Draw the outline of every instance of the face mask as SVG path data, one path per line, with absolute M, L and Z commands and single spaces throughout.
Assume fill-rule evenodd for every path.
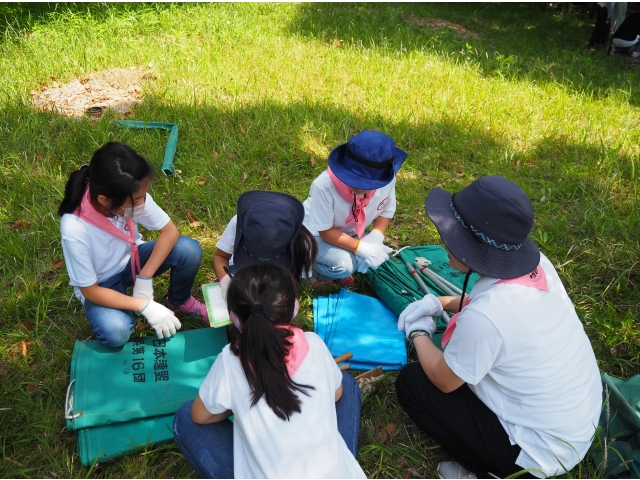
M 122 217 L 126 219 L 133 218 L 137 217 L 143 214 L 145 205 L 143 202 L 143 204 L 132 207 L 121 208 L 124 212 L 122 216 Z

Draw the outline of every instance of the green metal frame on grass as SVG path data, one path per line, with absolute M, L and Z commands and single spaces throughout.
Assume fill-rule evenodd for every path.
M 171 177 L 175 174 L 174 159 L 177 148 L 178 136 L 178 128 L 177 124 L 161 122 L 142 121 L 130 120 L 118 120 L 113 122 L 118 126 L 135 129 L 160 129 L 167 130 L 170 132 L 168 137 L 161 169 L 167 177 Z

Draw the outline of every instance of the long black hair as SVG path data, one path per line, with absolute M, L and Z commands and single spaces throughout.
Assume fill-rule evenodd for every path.
M 297 234 L 293 249 L 293 264 L 291 268 L 291 273 L 299 285 L 303 273 L 310 274 L 316 259 L 318 252 L 318 246 L 314 237 L 308 229 L 303 224 Z
M 80 206 L 87 183 L 89 184 L 90 194 L 94 201 L 101 194 L 110 200 L 109 210 L 119 209 L 129 197 L 133 201 L 133 194 L 137 191 L 144 180 L 152 177 L 153 171 L 149 163 L 128 146 L 117 142 L 109 142 L 94 152 L 89 165 L 84 165 L 78 170 L 71 174 L 66 184 L 64 197 L 57 212 L 59 216 L 73 212 Z
M 301 402 L 296 392 L 308 395 L 307 390 L 315 387 L 296 383 L 290 377 L 285 359 L 292 344 L 289 339 L 293 334 L 289 329 L 279 327 L 289 325 L 293 319 L 299 287 L 290 273 L 278 265 L 263 263 L 246 266 L 239 270 L 232 280 L 227 294 L 227 303 L 229 311 L 236 315 L 243 327 L 240 339 L 232 344 L 231 351 L 239 357 L 242 368 L 252 392 L 252 407 L 264 396 L 266 403 L 281 420 L 288 420 L 296 412 L 301 412 Z

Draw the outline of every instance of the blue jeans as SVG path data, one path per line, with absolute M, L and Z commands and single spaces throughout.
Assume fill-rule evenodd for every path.
M 233 423 L 228 419 L 217 423 L 202 425 L 194 423 L 191 418 L 192 400 L 182 406 L 175 415 L 173 429 L 174 437 L 180 449 L 189 463 L 201 478 L 234 478 L 233 439 Z M 338 430 L 352 454 L 356 457 L 360 424 L 361 394 L 357 382 L 350 374 L 343 372 L 343 394 L 336 404 L 337 424 Z
M 356 255 L 349 251 L 325 242 L 320 236 L 314 236 L 318 246 L 318 254 L 313 268 L 315 277 L 321 281 L 325 281 L 339 279 L 347 277 L 355 272 L 359 265 L 360 261 Z
M 191 289 L 202 259 L 202 249 L 197 241 L 188 237 L 180 236 L 176 244 L 155 273 L 155 277 L 171 269 L 168 296 L 169 302 L 174 305 L 181 305 L 191 297 Z M 84 307 L 86 316 L 96 337 L 101 343 L 113 348 L 120 347 L 128 341 L 134 326 L 133 311 L 112 308 L 98 305 L 85 298 Z M 131 270 L 131 260 L 121 272 L 97 284 L 101 287 L 108 288 L 123 294 L 127 294 L 127 289 L 134 285 Z M 145 265 L 151 254 L 155 244 L 155 240 L 138 245 L 141 266 Z

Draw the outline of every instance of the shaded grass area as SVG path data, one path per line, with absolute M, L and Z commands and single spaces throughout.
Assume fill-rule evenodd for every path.
M 92 335 L 59 261 L 62 257 L 56 212 L 68 174 L 87 161 L 94 150 L 110 139 L 127 143 L 160 168 L 167 134 L 115 128 L 110 112 L 99 121 L 73 121 L 51 112 L 35 112 L 28 102 L 29 91 L 53 81 L 64 82 L 90 71 L 117 66 L 145 65 L 155 70 L 159 78 L 145 85 L 145 100 L 135 111 L 135 118 L 179 123 L 180 135 L 176 167 L 182 173 L 172 181 L 157 175 L 150 192 L 184 234 L 198 239 L 206 252 L 196 285 L 215 280 L 211 262 L 217 239 L 234 212 L 237 195 L 249 189 L 278 190 L 305 199 L 312 180 L 325 169 L 329 150 L 363 128 L 388 132 L 410 156 L 398 175 L 398 208 L 387 238 L 399 246 L 436 243 L 438 233 L 423 213 L 422 202 L 434 185 L 455 192 L 481 175 L 500 174 L 521 185 L 535 204 L 536 222 L 532 235 L 557 268 L 595 349 L 601 369 L 621 378 L 638 373 L 638 218 L 637 165 L 639 158 L 638 72 L 615 59 L 585 50 L 591 28 L 588 19 L 529 4 L 34 4 L 0 5 L 0 174 L 0 399 L 0 443 L 2 447 L 2 477 L 190 477 L 194 474 L 173 444 L 157 446 L 90 470 L 80 466 L 74 437 L 65 430 L 62 412 L 73 342 Z M 444 454 L 429 438 L 419 432 L 396 403 L 392 373 L 363 403 L 359 459 L 369 477 L 431 477 Z M 301 317 L 305 329 L 312 329 L 311 301 L 316 292 L 303 294 Z M 425 18 L 453 22 L 469 32 L 430 27 Z M 598 476 L 594 466 L 585 461 L 572 475 Z M 381 438 L 378 432 L 391 422 L 399 427 L 391 439 Z M 203 226 L 193 229 L 186 211 L 193 213 Z M 356 290 L 371 293 L 363 279 L 357 281 Z M 156 283 L 157 294 L 164 294 L 166 278 Z M 183 328 L 198 328 L 198 321 L 185 319 Z

